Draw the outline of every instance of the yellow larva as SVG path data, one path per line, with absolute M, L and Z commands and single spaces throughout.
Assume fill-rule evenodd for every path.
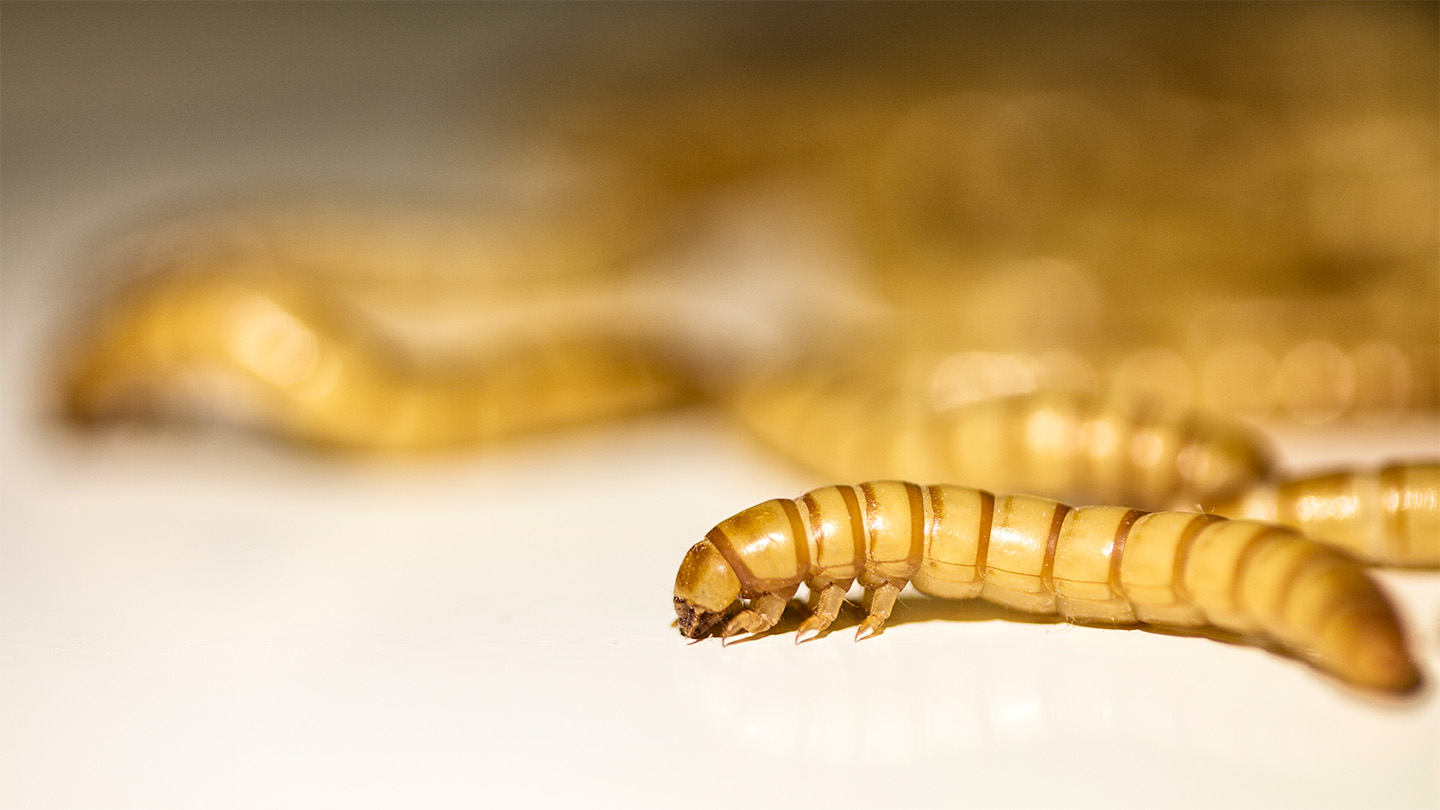
M 79 347 L 65 388 L 66 409 L 81 422 L 121 415 L 151 417 L 179 408 L 189 417 L 197 410 L 258 427 L 292 441 L 346 449 L 414 451 L 472 444 L 536 430 L 652 409 L 684 398 L 688 388 L 635 340 L 592 328 L 521 342 L 474 357 L 424 362 L 370 330 L 363 329 L 330 297 L 297 283 L 254 277 L 212 275 L 172 278 L 138 288 L 116 305 Z
M 802 582 L 810 589 L 810 616 L 800 625 L 797 642 L 819 635 L 834 621 L 846 592 L 857 581 L 864 589 L 865 616 L 856 638 L 878 633 L 907 583 L 926 594 L 951 599 L 980 598 L 1015 609 L 1087 622 L 1211 628 L 1278 644 L 1324 671 L 1360 687 L 1397 693 L 1415 690 L 1421 679 L 1391 604 L 1355 561 L 1282 526 L 1183 512 L 1150 513 L 1119 507 L 1073 507 L 1047 499 L 946 485 L 926 486 L 900 481 L 874 481 L 851 486 L 824 486 L 793 500 L 769 500 L 723 521 L 687 553 L 676 577 L 674 603 L 683 636 L 699 639 L 722 624 L 722 636 L 772 629 Z M 743 598 L 749 605 L 731 617 L 732 607 Z
M 1347 551 L 1359 559 L 1378 565 L 1405 567 L 1440 567 L 1440 463 L 1394 464 L 1378 471 L 1348 471 L 1271 483 L 1260 483 L 1235 496 L 1207 506 L 1207 510 L 1227 517 L 1269 521 L 1295 527 L 1308 536 Z
M 831 480 L 891 478 L 957 481 L 996 491 L 1023 491 L 1084 502 L 1124 503 L 1154 509 L 1205 503 L 1268 477 L 1274 465 L 1266 444 L 1259 436 L 1232 423 L 1184 412 L 1163 412 L 1075 393 L 1052 391 L 988 399 L 943 409 L 924 408 L 860 381 L 798 373 L 792 379 L 767 381 L 742 390 L 731 401 L 733 415 L 778 452 Z

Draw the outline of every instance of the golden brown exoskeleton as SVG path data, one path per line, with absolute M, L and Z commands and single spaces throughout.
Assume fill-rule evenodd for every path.
M 1440 463 L 1394 464 L 1377 471 L 1341 472 L 1274 483 L 1263 482 L 1229 499 L 1207 506 L 1207 510 L 1226 517 L 1268 521 L 1294 527 L 1308 536 L 1347 551 L 1359 559 L 1372 564 L 1401 567 L 1440 567 Z
M 902 481 L 874 481 L 857 485 L 820 487 L 793 500 L 771 500 L 745 510 L 719 524 L 686 554 L 675 581 L 674 602 L 682 635 L 698 639 L 722 624 L 721 636 L 772 629 L 801 584 L 809 588 L 811 614 L 799 628 L 797 643 L 822 633 L 836 617 L 847 590 L 857 581 L 864 589 L 865 616 L 856 638 L 877 634 L 907 583 L 932 596 L 954 599 L 981 598 L 1010 608 L 1083 622 L 1210 628 L 1279 644 L 1298 657 L 1354 685 L 1397 694 L 1415 689 L 1422 680 L 1389 601 L 1354 560 L 1280 526 L 1185 512 L 1150 513 L 1119 507 L 1072 507 L 1047 499 L 946 485 L 924 486 Z M 743 598 L 749 605 L 732 616 L 732 608 Z

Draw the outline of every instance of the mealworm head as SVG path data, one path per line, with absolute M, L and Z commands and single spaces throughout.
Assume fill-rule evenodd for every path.
M 729 611 L 709 611 L 698 607 L 679 597 L 674 597 L 674 606 L 678 617 L 678 626 L 683 636 L 689 639 L 699 639 L 708 635 L 722 622 L 726 619 Z
M 674 591 L 674 604 L 681 634 L 692 639 L 703 637 L 728 615 L 730 606 L 739 598 L 741 587 L 739 579 L 714 543 L 707 540 L 696 544 L 687 553 L 677 574 Z

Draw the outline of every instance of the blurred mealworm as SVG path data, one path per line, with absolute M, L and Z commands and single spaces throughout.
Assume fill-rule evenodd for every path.
M 1201 504 L 1268 477 L 1274 465 L 1263 438 L 1236 425 L 1183 412 L 1163 412 L 1074 393 L 1054 391 L 988 399 L 940 409 L 916 406 L 882 388 L 868 395 L 862 383 L 803 376 L 756 384 L 739 391 L 729 402 L 734 416 L 767 444 L 818 473 L 842 480 L 893 478 L 961 481 L 990 490 L 1027 492 L 1088 502 L 1126 503 L 1154 510 L 1180 502 Z
M 1354 685 L 1383 692 L 1408 693 L 1422 682 L 1392 605 L 1356 562 L 1287 528 L 1196 513 L 1150 513 L 1119 507 L 1072 507 L 1050 500 L 946 485 L 924 486 L 902 481 L 874 481 L 852 486 L 824 486 L 793 500 L 771 500 L 745 510 L 719 524 L 687 552 L 677 574 L 673 601 L 682 635 L 697 639 L 719 628 L 723 637 L 772 629 L 802 582 L 810 590 L 809 615 L 797 632 L 797 643 L 818 636 L 835 620 L 847 590 L 857 581 L 864 589 L 865 617 L 856 638 L 878 634 L 907 583 L 932 596 L 954 599 L 978 598 L 1027 612 L 1059 615 L 1071 621 L 1217 629 L 1280 645 L 1295 656 Z M 749 603 L 734 613 L 739 599 Z
M 1347 471 L 1284 481 L 1259 483 L 1233 496 L 1206 506 L 1206 510 L 1226 517 L 1268 521 L 1290 526 L 1317 540 L 1339 547 L 1361 560 L 1378 565 L 1405 567 L 1440 567 L 1440 462 L 1394 464 L 1377 471 Z
M 250 424 L 290 439 L 318 445 L 365 450 L 420 450 L 479 442 L 539 429 L 658 408 L 686 397 L 686 387 L 633 339 L 591 329 L 516 345 L 449 364 L 422 364 L 328 298 L 302 285 L 257 277 L 212 275 L 168 278 L 136 288 L 118 302 L 80 344 L 64 392 L 68 414 L 81 421 L 121 416 L 153 417 L 180 410 L 184 416 L 207 415 Z

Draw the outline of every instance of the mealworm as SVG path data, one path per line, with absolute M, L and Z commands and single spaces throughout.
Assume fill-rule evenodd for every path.
M 1399 693 L 1416 689 L 1421 680 L 1391 603 L 1355 561 L 1284 527 L 1199 513 L 1159 512 L 1104 506 L 1075 508 L 1052 500 L 946 485 L 924 486 L 902 481 L 874 481 L 852 486 L 823 486 L 792 500 L 769 500 L 722 521 L 686 554 L 675 580 L 674 603 L 682 635 L 697 639 L 720 627 L 723 638 L 772 629 L 802 583 L 809 587 L 809 614 L 797 632 L 797 642 L 816 637 L 830 626 L 853 582 L 863 587 L 866 616 L 857 630 L 857 640 L 880 632 L 899 594 L 909 583 L 922 593 L 949 599 L 978 598 L 1030 613 L 1056 614 L 1070 621 L 1215 629 L 1279 645 L 1322 670 L 1360 687 Z M 735 614 L 737 600 L 749 602 Z
M 529 431 L 649 410 L 681 400 L 687 387 L 636 340 L 594 328 L 512 345 L 478 358 L 423 364 L 320 294 L 301 285 L 264 278 L 219 276 L 173 277 L 131 291 L 81 344 L 64 392 L 69 415 L 82 421 L 118 416 L 194 415 L 197 410 L 260 427 L 295 441 L 358 450 L 423 450 L 491 440 Z
M 1022 491 L 1085 502 L 1124 503 L 1157 510 L 1178 503 L 1205 503 L 1267 477 L 1273 465 L 1267 445 L 1259 436 L 1231 423 L 1183 413 L 1169 413 L 1067 392 L 1045 392 L 986 400 L 940 409 L 912 405 L 886 391 L 850 379 L 799 376 L 755 383 L 731 399 L 732 414 L 767 444 L 829 479 L 849 480 L 888 478 L 960 481 L 994 491 Z
M 1440 567 L 1440 462 L 1394 464 L 1378 471 L 1348 471 L 1272 483 L 1260 483 L 1243 492 L 1206 508 L 1210 511 L 1226 517 L 1268 521 L 1295 527 L 1309 537 L 1338 547 L 1371 564 L 1405 567 Z

